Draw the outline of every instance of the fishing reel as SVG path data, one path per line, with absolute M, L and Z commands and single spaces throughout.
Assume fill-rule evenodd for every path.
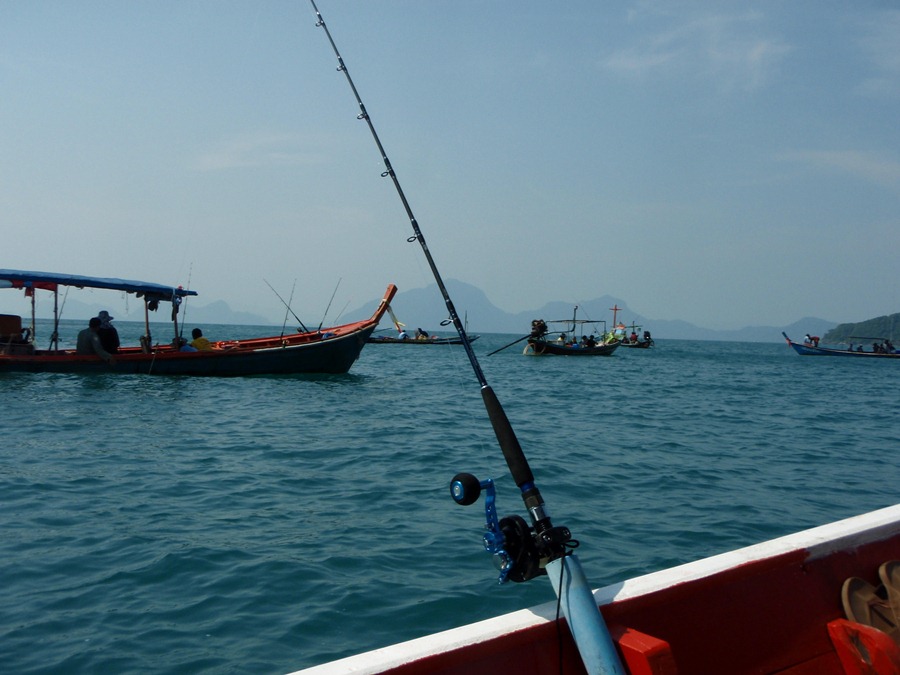
M 513 515 L 498 519 L 496 508 L 496 492 L 492 478 L 481 481 L 470 473 L 459 473 L 450 482 L 450 495 L 459 505 L 471 505 L 477 501 L 482 491 L 485 491 L 485 531 L 483 541 L 485 550 L 493 556 L 495 565 L 499 569 L 498 583 L 502 584 L 509 580 L 516 582 L 523 582 L 545 573 L 545 564 L 565 554 L 566 545 L 571 539 L 571 532 L 566 527 L 551 527 L 541 530 L 531 527 L 521 516 Z

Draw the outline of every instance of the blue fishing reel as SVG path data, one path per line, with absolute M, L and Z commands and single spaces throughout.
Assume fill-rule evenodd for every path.
M 498 583 L 502 584 L 509 580 L 516 582 L 523 582 L 545 573 L 544 564 L 549 558 L 546 551 L 542 554 L 539 545 L 544 539 L 538 536 L 522 517 L 515 515 L 498 519 L 496 508 L 496 492 L 492 478 L 481 481 L 470 473 L 459 473 L 450 482 L 450 492 L 453 499 L 460 505 L 471 505 L 477 501 L 482 491 L 485 492 L 485 531 L 483 541 L 485 550 L 493 556 L 495 564 L 499 571 Z M 566 529 L 565 536 L 570 536 Z

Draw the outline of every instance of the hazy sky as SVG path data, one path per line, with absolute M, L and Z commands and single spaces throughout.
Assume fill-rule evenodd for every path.
M 647 318 L 685 320 L 710 328 L 785 324 L 810 315 L 843 323 L 900 311 L 897 262 L 900 246 L 900 9 L 888 2 L 659 2 L 436 0 L 319 0 L 319 6 L 372 118 L 442 274 L 481 287 L 493 303 L 510 313 L 536 308 L 551 300 L 576 302 L 610 293 Z M 287 300 L 296 281 L 292 305 L 297 314 L 319 320 L 337 286 L 331 313 L 379 298 L 389 281 L 406 290 L 434 283 L 419 246 L 407 243 L 411 228 L 352 95 L 306 0 L 28 1 L 0 0 L 0 215 L 5 233 L 0 266 L 181 284 L 199 291 L 198 305 L 224 299 L 234 309 L 280 318 L 284 308 L 265 280 Z M 21 293 L 0 292 L 0 311 L 22 311 Z

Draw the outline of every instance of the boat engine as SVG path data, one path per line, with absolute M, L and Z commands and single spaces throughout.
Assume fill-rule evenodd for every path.
M 531 326 L 531 332 L 530 337 L 535 338 L 541 338 L 548 333 L 548 329 L 547 325 L 545 321 L 541 319 L 537 319 L 532 321 Z
M 485 550 L 493 556 L 495 564 L 499 571 L 498 582 L 502 584 L 509 580 L 516 582 L 523 582 L 545 573 L 545 563 L 564 555 L 567 546 L 572 547 L 571 534 L 566 527 L 553 527 L 539 533 L 520 516 L 514 515 L 498 519 L 496 508 L 496 492 L 493 480 L 489 478 L 483 481 L 468 473 L 460 473 L 453 478 L 450 484 L 451 497 L 460 505 L 471 505 L 477 501 L 483 490 L 485 494 L 485 531 L 483 541 Z

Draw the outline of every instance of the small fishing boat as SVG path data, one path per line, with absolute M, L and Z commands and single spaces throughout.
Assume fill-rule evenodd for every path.
M 630 335 L 624 335 L 621 340 L 621 347 L 635 349 L 647 349 L 654 345 L 653 339 L 649 330 L 644 330 L 641 337 L 637 336 L 642 327 L 633 323 L 630 327 L 631 331 Z M 617 307 L 613 309 L 619 309 Z
M 367 343 L 373 344 L 431 345 L 462 345 L 464 340 L 459 336 L 443 337 L 433 336 L 419 327 L 412 338 L 405 330 L 406 324 L 400 322 L 389 304 L 387 311 L 397 332 L 397 336 L 385 336 L 373 335 L 368 338 Z M 467 335 L 469 343 L 478 339 L 479 335 Z M 464 326 L 468 331 L 468 324 L 467 319 Z
M 769 541 L 620 582 L 593 591 L 593 597 L 608 625 L 624 667 L 633 675 L 719 675 L 726 674 L 841 675 L 848 673 L 900 673 L 900 646 L 883 629 L 889 626 L 865 612 L 886 570 L 893 571 L 892 604 L 881 599 L 880 610 L 900 612 L 900 564 L 884 566 L 900 556 L 900 504 Z M 530 675 L 585 672 L 569 632 L 558 630 L 557 602 L 545 604 L 299 671 L 294 675 L 373 675 L 377 673 L 412 675 L 505 672 Z M 888 620 L 900 623 L 900 615 Z
M 635 337 L 627 337 L 620 341 L 620 347 L 635 349 L 647 349 L 655 344 L 649 331 L 644 331 L 643 338 Z
M 148 282 L 53 273 L 10 270 L 0 270 L 0 287 L 24 289 L 26 296 L 31 298 L 32 316 L 31 326 L 23 329 L 20 315 L 4 315 L 0 320 L 0 372 L 109 373 L 211 376 L 232 376 L 313 373 L 346 373 L 357 359 L 368 338 L 378 325 L 397 289 L 391 284 L 374 314 L 368 319 L 348 324 L 266 337 L 212 342 L 210 350 L 185 352 L 179 330 L 178 309 L 186 297 L 197 295 L 196 291 Z M 59 320 L 58 295 L 60 287 L 92 288 L 112 290 L 132 294 L 144 301 L 145 332 L 138 346 L 120 348 L 107 360 L 96 354 L 81 354 L 75 349 L 60 349 L 58 332 Z M 38 349 L 34 317 L 34 294 L 38 289 L 54 293 L 54 329 L 47 349 Z M 161 302 L 171 303 L 172 341 L 154 344 L 150 329 L 150 312 L 157 310 Z
M 377 336 L 373 335 L 366 340 L 370 344 L 391 344 L 414 345 L 424 346 L 429 345 L 462 345 L 462 339 L 458 337 L 447 337 L 429 336 L 424 338 L 412 337 L 401 338 L 390 336 Z M 470 343 L 476 340 L 481 336 L 471 334 L 468 338 Z
M 620 340 L 611 337 L 605 331 L 605 321 L 577 319 L 578 306 L 575 306 L 572 319 L 546 321 L 539 319 L 532 321 L 532 330 L 523 352 L 525 355 L 606 356 L 611 356 L 621 344 Z M 557 325 L 557 329 L 550 331 L 550 324 Z
M 649 331 L 644 331 L 642 340 L 638 336 L 636 332 L 642 328 L 634 323 L 631 324 L 631 331 L 630 335 L 626 333 L 626 327 L 624 323 L 617 321 L 618 312 L 624 310 L 615 304 L 610 310 L 613 311 L 613 321 L 614 329 L 608 333 L 604 334 L 604 342 L 611 343 L 615 341 L 619 342 L 621 347 L 637 349 L 646 349 L 650 347 L 654 344 L 651 335 Z
M 619 346 L 624 348 L 639 349 L 647 349 L 654 345 L 654 341 L 651 339 L 642 339 L 632 340 L 627 338 L 621 342 Z
M 792 341 L 785 332 L 781 332 L 789 346 L 801 356 L 831 356 L 848 357 L 900 359 L 900 352 L 893 348 L 889 340 L 884 342 L 886 346 L 882 346 L 879 350 L 865 351 L 860 344 L 856 350 L 852 345 L 846 349 L 819 346 L 817 337 L 809 338 L 801 343 Z

